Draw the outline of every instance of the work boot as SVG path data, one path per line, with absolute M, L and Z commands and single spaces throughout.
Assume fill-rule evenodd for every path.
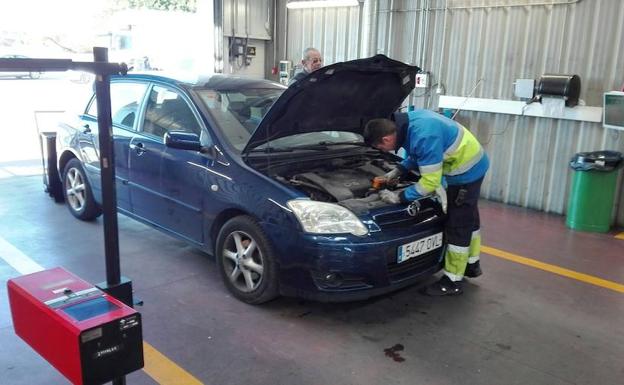
M 467 264 L 466 270 L 465 271 L 464 276 L 470 278 L 474 278 L 478 277 L 482 275 L 482 271 L 480 267 L 480 262 L 478 261 L 476 262 L 471 264 L 471 263 Z
M 424 288 L 423 293 L 430 296 L 458 295 L 463 293 L 462 287 L 460 282 L 455 282 L 451 280 L 448 276 L 444 275 L 441 279 L 429 285 Z

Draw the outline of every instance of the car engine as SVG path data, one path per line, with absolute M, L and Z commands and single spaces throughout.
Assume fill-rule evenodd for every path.
M 383 175 L 398 165 L 397 161 L 372 156 L 360 155 L 361 156 L 334 158 L 308 162 L 299 162 L 295 165 L 272 167 L 270 171 L 270 176 L 286 184 L 301 190 L 313 200 L 337 203 L 346 207 L 357 213 L 361 213 L 370 209 L 388 205 L 379 198 L 379 190 L 372 187 L 372 181 L 374 177 Z M 416 173 L 405 176 L 397 185 L 388 188 L 394 190 L 401 190 L 419 179 Z

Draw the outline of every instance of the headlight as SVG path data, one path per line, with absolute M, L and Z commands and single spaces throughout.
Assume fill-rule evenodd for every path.
M 366 227 L 352 212 L 345 208 L 336 204 L 297 199 L 289 201 L 288 205 L 296 216 L 306 232 L 310 233 L 327 234 L 334 233 L 332 234 L 349 233 L 359 236 L 367 235 L 368 231 Z

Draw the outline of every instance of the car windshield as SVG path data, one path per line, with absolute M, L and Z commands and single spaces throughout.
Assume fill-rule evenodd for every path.
M 195 90 L 216 121 L 228 140 L 237 150 L 242 151 L 254 131 L 270 107 L 281 94 L 284 89 L 270 88 L 251 88 L 253 89 L 225 90 L 197 89 Z
M 281 94 L 284 89 L 278 89 L 250 88 L 252 89 L 226 90 L 196 89 L 197 93 L 217 123 L 231 145 L 239 151 L 243 150 L 258 125 L 269 109 Z M 255 149 L 262 150 L 269 147 L 276 150 L 297 147 L 303 147 L 311 145 L 350 142 L 362 142 L 362 136 L 350 132 L 334 131 L 322 131 L 318 132 L 305 133 L 279 138 L 259 146 Z

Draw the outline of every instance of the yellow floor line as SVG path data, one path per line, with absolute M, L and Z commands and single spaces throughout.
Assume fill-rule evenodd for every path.
M 624 285 L 582 273 L 538 261 L 488 246 L 482 246 L 481 251 L 490 255 L 509 260 L 518 263 L 526 265 L 556 274 L 588 283 L 594 285 L 609 289 L 617 292 L 624 293 Z
M 143 343 L 145 364 L 143 370 L 147 374 L 158 383 L 161 385 L 202 385 L 204 384 L 185 370 L 180 367 L 161 353 L 145 341 Z
M 624 232 L 622 232 L 620 233 L 615 235 L 615 238 L 619 239 L 624 240 Z

